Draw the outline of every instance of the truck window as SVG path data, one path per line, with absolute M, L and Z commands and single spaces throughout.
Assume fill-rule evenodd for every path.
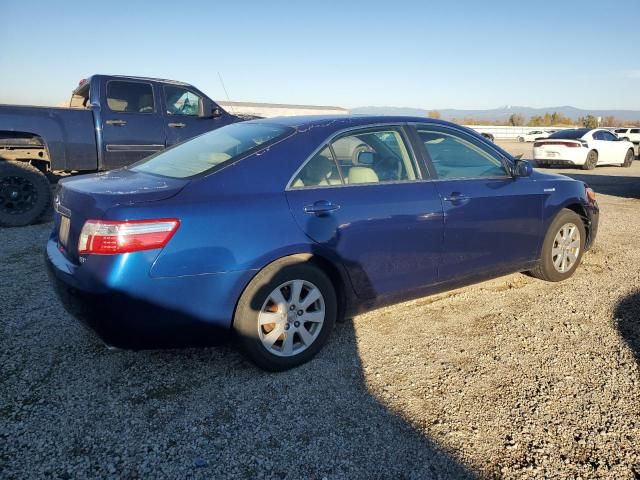
M 140 113 L 152 113 L 155 111 L 153 94 L 151 85 L 147 83 L 120 81 L 109 81 L 107 84 L 107 104 L 110 110 L 117 112 Z
M 202 98 L 194 93 L 184 88 L 173 86 L 165 86 L 164 87 L 165 102 L 167 110 L 167 114 L 174 115 L 188 115 L 195 116 L 199 115 L 202 110 Z

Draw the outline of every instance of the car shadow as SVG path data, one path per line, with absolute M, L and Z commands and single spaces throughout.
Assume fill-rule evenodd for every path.
M 27 400 L 37 406 L 28 411 L 19 409 L 12 419 L 20 431 L 34 431 L 64 453 L 65 465 L 49 465 L 50 477 L 63 477 L 71 466 L 77 476 L 101 476 L 96 472 L 109 472 L 117 478 L 153 478 L 179 472 L 180 478 L 362 478 L 424 479 L 435 478 L 475 478 L 479 476 L 444 446 L 431 439 L 425 428 L 414 425 L 390 408 L 370 390 L 367 377 L 376 373 L 364 371 L 358 348 L 358 332 L 351 320 L 337 324 L 325 348 L 311 361 L 289 371 L 274 374 L 259 370 L 241 356 L 233 342 L 208 348 L 185 348 L 166 350 L 106 350 L 92 333 L 83 334 L 76 321 L 57 321 L 59 334 L 45 349 L 56 359 L 44 374 L 38 373 L 39 362 L 32 362 L 30 378 L 38 379 Z M 64 413 L 53 429 L 48 419 L 52 410 Z M 99 449 L 87 444 L 87 434 L 100 439 Z
M 640 289 L 627 296 L 617 305 L 614 317 L 616 321 L 618 330 L 621 336 L 633 353 L 638 364 L 640 367 Z

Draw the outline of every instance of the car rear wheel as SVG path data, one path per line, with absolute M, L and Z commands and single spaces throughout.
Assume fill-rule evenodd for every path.
M 542 249 L 541 258 L 536 268 L 528 272 L 535 277 L 547 281 L 555 282 L 562 281 L 572 276 L 580 263 L 584 249 L 586 237 L 586 230 L 581 217 L 571 210 L 563 209 L 554 220 L 546 233 Z
M 582 167 L 583 170 L 592 170 L 596 167 L 598 160 L 598 154 L 595 150 L 591 150 L 588 154 L 585 162 Z
M 625 157 L 624 164 L 623 162 L 623 167 L 631 167 L 634 160 L 635 154 L 634 150 L 633 149 L 629 149 Z
M 518 142 L 522 142 L 521 143 L 525 141 L 524 137 L 518 137 Z
M 0 226 L 11 227 L 23 226 L 32 224 L 39 220 L 47 210 L 51 202 L 51 192 L 48 180 L 38 169 L 25 162 L 14 162 L 0 161 Z
M 328 276 L 320 269 L 310 262 L 291 257 L 273 263 L 257 274 L 245 290 L 238 304 L 234 318 L 234 329 L 239 338 L 242 349 L 248 358 L 260 368 L 270 371 L 282 371 L 292 368 L 308 361 L 316 355 L 328 339 L 335 323 L 337 312 L 337 303 L 335 290 Z

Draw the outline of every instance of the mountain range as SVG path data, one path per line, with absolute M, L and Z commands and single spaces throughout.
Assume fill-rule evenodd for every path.
M 475 110 L 449 109 L 437 109 L 443 119 L 450 119 L 455 118 L 459 120 L 467 119 L 494 121 L 507 121 L 512 114 L 520 114 L 527 118 L 537 115 L 542 116 L 546 113 L 556 112 L 572 119 L 576 119 L 590 114 L 597 117 L 613 116 L 622 121 L 633 121 L 640 120 L 640 110 L 589 110 L 568 106 L 562 106 L 542 108 L 537 108 L 518 106 L 504 106 L 495 109 Z M 351 113 L 358 114 L 389 115 L 407 115 L 425 117 L 430 110 L 410 107 L 392 107 L 366 106 L 351 108 Z

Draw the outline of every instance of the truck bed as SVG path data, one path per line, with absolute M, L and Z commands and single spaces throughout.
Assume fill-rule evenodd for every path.
M 6 132 L 24 132 L 40 137 L 47 148 L 52 170 L 96 170 L 98 166 L 95 131 L 94 117 L 92 110 L 53 107 L 6 105 L 0 104 L 0 130 L 6 137 Z

